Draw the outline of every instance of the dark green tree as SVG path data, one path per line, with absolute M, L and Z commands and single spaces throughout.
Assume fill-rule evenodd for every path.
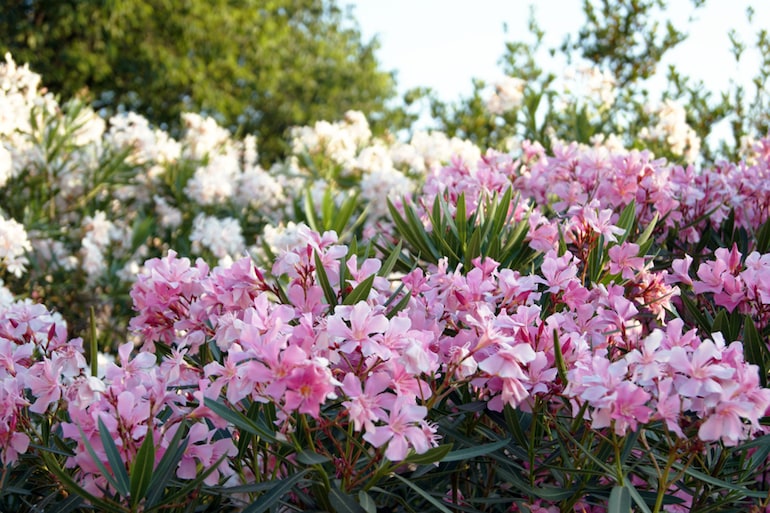
M 393 74 L 380 69 L 375 55 L 377 40 L 364 42 L 353 17 L 329 0 L 6 0 L 0 12 L 0 51 L 11 51 L 16 62 L 29 62 L 32 69 L 42 74 L 49 89 L 66 98 L 85 93 L 97 106 L 111 112 L 123 108 L 139 112 L 157 124 L 173 131 L 178 127 L 181 111 L 207 112 L 229 129 L 258 134 L 262 159 L 268 161 L 283 153 L 286 128 L 325 119 L 337 119 L 348 109 L 360 109 L 375 121 L 375 129 L 399 123 L 401 111 L 384 106 L 396 94 Z

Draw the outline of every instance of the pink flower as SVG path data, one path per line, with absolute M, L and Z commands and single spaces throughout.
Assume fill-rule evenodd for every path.
M 342 390 L 351 399 L 342 403 L 347 410 L 348 415 L 354 423 L 354 430 L 361 431 L 363 427 L 368 431 L 374 431 L 374 422 L 378 420 L 386 420 L 388 415 L 383 408 L 391 408 L 396 395 L 382 393 L 387 389 L 390 378 L 386 373 L 373 373 L 366 379 L 363 392 L 361 385 L 361 379 L 353 373 L 347 373 L 342 384 Z
M 296 411 L 307 414 L 318 420 L 320 407 L 328 397 L 334 397 L 335 386 L 341 384 L 333 379 L 327 362 L 319 357 L 304 365 L 295 367 L 287 381 L 287 390 L 285 394 L 285 408 L 289 411 Z
M 386 358 L 390 357 L 389 351 L 384 352 L 378 346 L 377 342 L 370 337 L 374 334 L 382 334 L 388 329 L 389 321 L 382 313 L 378 313 L 366 302 L 362 301 L 351 307 L 338 306 L 334 316 L 328 318 L 327 330 L 330 335 L 344 339 L 340 346 L 340 352 L 349 353 L 359 348 L 364 356 L 377 355 Z M 343 321 L 347 319 L 350 323 L 350 327 Z
M 546 255 L 541 267 L 541 271 L 548 287 L 548 292 L 554 293 L 566 289 L 569 283 L 576 279 L 578 270 L 573 260 L 573 256 L 570 252 L 566 252 L 563 256 L 557 257 L 555 251 L 549 251 Z
M 62 385 L 60 382 L 60 369 L 51 360 L 45 359 L 31 366 L 28 374 L 25 377 L 25 383 L 30 388 L 32 395 L 36 397 L 35 403 L 30 407 L 30 411 L 37 413 L 42 413 L 46 411 L 50 404 L 57 402 L 62 397 Z
M 637 271 L 641 271 L 644 267 L 644 258 L 638 256 L 640 247 L 637 244 L 625 242 L 620 245 L 611 247 L 608 251 L 610 259 L 610 273 L 616 274 L 620 273 L 623 279 L 632 279 Z
M 386 420 L 386 424 L 376 427 L 371 431 L 367 431 L 362 437 L 374 446 L 379 448 L 386 444 L 385 457 L 392 462 L 398 462 L 405 459 L 411 445 L 418 453 L 426 451 L 430 446 L 430 442 L 421 425 L 427 414 L 427 407 L 415 404 L 414 400 L 400 395 L 396 400 Z
M 692 285 L 693 282 L 689 275 L 689 268 L 692 263 L 693 259 L 690 255 L 685 255 L 684 259 L 675 259 L 672 263 L 672 270 L 673 272 L 666 277 L 666 282 L 670 284 L 673 283 L 682 283 L 686 285 Z

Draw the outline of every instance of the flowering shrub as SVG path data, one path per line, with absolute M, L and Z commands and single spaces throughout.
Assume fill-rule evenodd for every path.
M 0 224 L 0 270 L 8 283 L 0 291 L 0 502 L 8 510 L 196 511 L 373 511 L 390 508 L 395 511 L 714 511 L 768 508 L 770 323 L 770 137 L 755 144 L 744 161 L 699 168 L 670 163 L 646 151 L 596 141 L 591 145 L 553 141 L 549 151 L 529 140 L 510 153 L 482 152 L 471 143 L 439 134 L 416 133 L 408 143 L 372 139 L 364 115 L 349 112 L 342 121 L 294 129 L 292 157 L 266 170 L 258 166 L 255 139 L 235 140 L 209 118 L 186 114 L 187 134 L 178 142 L 130 112 L 104 123 L 82 104 L 64 104 L 38 90 L 39 77 L 7 59 L 0 98 L 19 112 L 0 132 L 6 175 Z M 493 108 L 516 107 L 522 84 L 514 81 L 498 88 Z M 608 77 L 588 75 L 589 88 L 611 85 Z

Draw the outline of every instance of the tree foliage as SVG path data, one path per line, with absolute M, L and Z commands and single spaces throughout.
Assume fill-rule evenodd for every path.
M 393 75 L 380 69 L 375 54 L 377 40 L 364 42 L 352 17 L 330 0 L 9 0 L 0 11 L 0 51 L 10 51 L 18 62 L 29 62 L 31 68 L 45 76 L 48 87 L 66 97 L 85 93 L 109 113 L 122 108 L 139 112 L 160 125 L 175 129 L 182 111 L 204 112 L 214 116 L 221 125 L 259 135 L 261 156 L 267 161 L 283 152 L 285 129 L 323 119 L 334 119 L 347 109 L 363 110 L 382 125 L 398 123 L 398 112 L 385 108 L 385 102 L 396 94 Z

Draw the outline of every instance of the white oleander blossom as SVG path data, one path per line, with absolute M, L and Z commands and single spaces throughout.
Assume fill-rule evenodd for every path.
M 197 168 L 193 176 L 187 183 L 185 187 L 186 194 L 194 201 L 200 205 L 208 206 L 225 203 L 233 197 L 237 190 L 240 171 L 240 166 L 236 156 L 231 154 L 216 154 L 210 156 L 208 164 Z
M 361 195 L 370 209 L 370 218 L 385 217 L 388 213 L 388 207 L 387 200 L 395 201 L 411 194 L 415 188 L 414 183 L 401 172 L 391 167 L 389 168 L 378 168 L 364 174 L 360 184 L 361 191 Z
M 230 132 L 226 129 L 218 125 L 214 118 L 201 116 L 200 114 L 187 112 L 181 115 L 183 123 L 186 129 L 183 141 L 184 151 L 184 155 L 188 158 L 199 160 L 216 153 L 230 153 L 233 149 L 233 143 Z
M 237 176 L 237 185 L 233 199 L 238 205 L 251 208 L 255 210 L 262 210 L 271 211 L 276 209 L 286 202 L 286 199 L 283 186 L 278 182 L 274 176 L 257 166 L 258 167 L 248 167 L 242 173 Z
M 107 247 L 113 241 L 119 239 L 120 235 L 113 222 L 107 219 L 105 212 L 98 210 L 91 216 L 86 216 L 83 220 L 82 225 L 86 232 L 86 237 L 99 247 L 103 249 Z
M 190 236 L 193 252 L 198 254 L 202 253 L 204 249 L 209 251 L 218 259 L 220 265 L 228 265 L 236 258 L 242 256 L 246 251 L 246 246 L 241 227 L 237 220 L 229 217 L 222 219 L 200 213 L 194 219 L 192 232 Z
M 0 308 L 4 308 L 8 307 L 14 303 L 15 299 L 11 291 L 7 288 L 2 280 L 0 280 Z
M 615 77 L 608 71 L 603 71 L 597 66 L 588 64 L 575 68 L 568 68 L 565 72 L 563 78 L 563 90 L 558 99 L 562 102 L 576 102 L 590 104 L 601 111 L 605 111 L 614 105 L 617 95 L 617 83 Z
M 282 224 L 275 226 L 269 224 L 265 226 L 263 231 L 262 240 L 270 249 L 272 253 L 276 255 L 280 253 L 289 252 L 306 244 L 307 240 L 306 232 L 310 229 L 303 223 L 296 223 L 290 220 L 286 225 Z
M 10 152 L 0 143 L 0 187 L 3 187 L 12 176 L 13 168 L 12 157 Z
M 168 203 L 164 197 L 156 195 L 153 198 L 155 206 L 155 210 L 160 227 L 171 230 L 178 228 L 182 224 L 183 218 L 181 211 Z
M 657 124 L 650 129 L 643 127 L 639 134 L 639 138 L 647 140 L 655 140 L 665 143 L 674 155 L 681 156 L 689 163 L 694 163 L 701 149 L 701 141 L 694 130 L 689 125 L 686 120 L 686 111 L 682 105 L 668 98 L 660 105 L 656 107 L 648 105 L 647 111 L 658 118 Z
M 25 230 L 22 224 L 13 219 L 6 219 L 0 214 L 0 262 L 8 272 L 18 277 L 22 275 L 26 269 L 25 267 L 29 262 L 24 253 L 32 251 L 32 247 Z
M 490 113 L 497 115 L 501 115 L 505 113 L 516 109 L 522 105 L 526 85 L 526 81 L 517 77 L 506 76 L 494 83 L 494 89 L 492 93 L 488 98 L 486 102 L 486 106 Z
M 371 137 L 371 130 L 364 114 L 358 111 L 347 111 L 343 121 L 332 123 L 325 121 L 318 121 L 312 126 L 292 127 L 291 135 L 292 152 L 297 155 L 306 153 L 312 155 L 322 153 L 346 169 L 354 169 L 358 149 L 368 144 Z
M 129 112 L 116 115 L 110 118 L 109 123 L 110 127 L 104 139 L 106 143 L 118 150 L 131 150 L 126 161 L 132 164 L 142 164 L 153 163 L 157 165 L 177 161 L 181 153 L 181 145 L 164 131 L 151 127 L 149 121 L 142 116 L 133 112 Z M 160 174 L 161 170 L 151 170 L 147 172 L 152 175 Z

